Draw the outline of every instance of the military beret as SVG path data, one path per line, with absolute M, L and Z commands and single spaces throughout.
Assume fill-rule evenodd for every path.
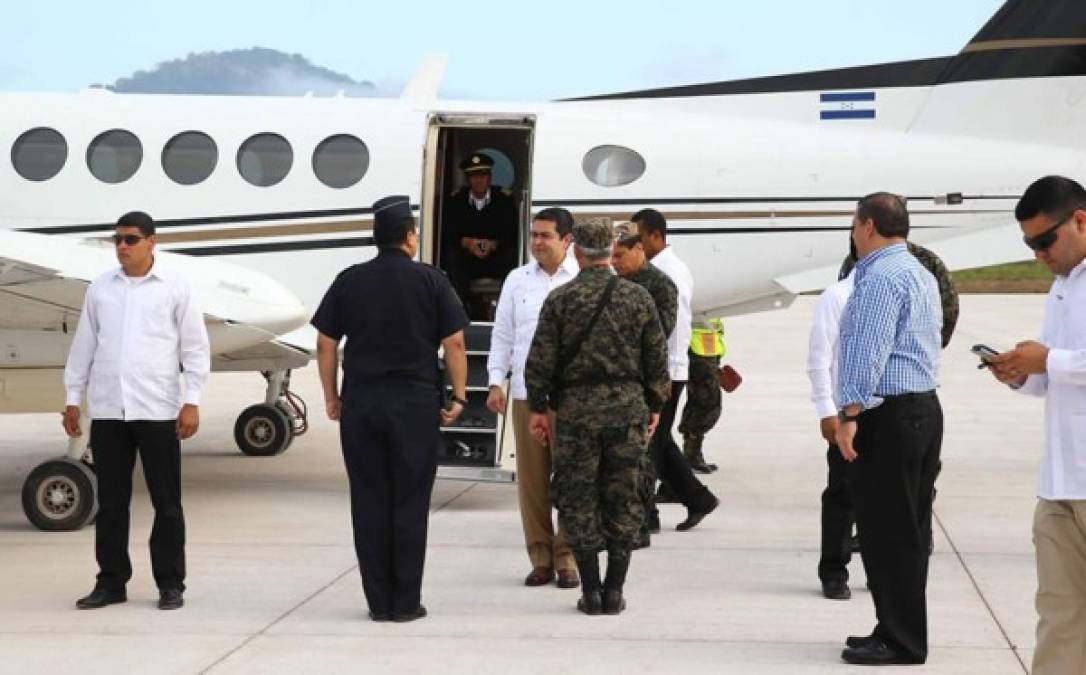
M 385 229 L 398 227 L 405 220 L 412 219 L 413 215 L 411 211 L 409 197 L 405 195 L 394 195 L 385 197 L 373 203 L 374 227 L 375 238 L 382 239 L 378 232 Z
M 490 171 L 494 164 L 494 160 L 486 153 L 477 152 L 472 154 L 460 162 L 459 167 L 463 172 L 468 173 L 479 171 Z
M 609 249 L 613 241 L 612 219 L 605 217 L 583 219 L 575 223 L 573 230 L 573 237 L 574 243 L 583 248 L 594 249 Z

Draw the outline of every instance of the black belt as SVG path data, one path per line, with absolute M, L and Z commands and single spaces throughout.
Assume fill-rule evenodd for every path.
M 888 395 L 878 394 L 874 394 L 874 396 L 882 399 L 887 402 L 901 401 L 901 402 L 930 400 L 937 398 L 935 389 L 930 391 Z

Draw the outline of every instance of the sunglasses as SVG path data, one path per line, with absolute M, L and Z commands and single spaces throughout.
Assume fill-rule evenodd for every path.
M 1054 225 L 1034 237 L 1024 236 L 1023 241 L 1032 251 L 1044 251 L 1051 247 L 1057 239 L 1058 235 L 1057 230 L 1073 216 L 1073 211 L 1056 221 Z
M 114 234 L 111 238 L 115 246 L 119 246 L 122 242 L 128 246 L 134 246 L 148 237 L 132 234 Z

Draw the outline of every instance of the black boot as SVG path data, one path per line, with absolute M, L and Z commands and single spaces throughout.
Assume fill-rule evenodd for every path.
M 693 471 L 703 474 L 708 474 L 717 470 L 717 465 L 707 463 L 702 452 L 702 445 L 703 437 L 698 435 L 690 434 L 684 434 L 684 455 Z
M 575 558 L 581 580 L 582 598 L 578 600 L 577 605 L 578 610 L 588 615 L 600 615 L 603 610 L 598 554 L 594 552 L 587 553 L 576 553 Z
M 621 613 L 626 607 L 626 602 L 623 597 L 623 588 L 631 558 L 631 551 L 626 549 L 611 549 L 608 553 L 608 563 L 604 585 L 603 604 L 603 610 L 606 614 L 615 615 Z

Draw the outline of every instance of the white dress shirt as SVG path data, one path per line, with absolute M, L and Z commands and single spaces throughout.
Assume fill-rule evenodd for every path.
M 693 278 L 688 267 L 674 252 L 672 247 L 668 246 L 651 259 L 651 263 L 662 271 L 675 283 L 678 292 L 677 301 L 677 314 L 675 327 L 668 337 L 669 374 L 672 381 L 685 383 L 689 377 L 689 358 L 688 353 L 692 332 L 692 311 L 691 306 L 693 291 Z
M 185 278 L 156 264 L 145 277 L 127 277 L 120 267 L 99 276 L 88 288 L 64 373 L 67 405 L 79 405 L 86 393 L 89 416 L 94 419 L 143 420 L 176 420 L 182 402 L 197 405 L 210 368 L 210 348 L 202 313 Z M 180 391 L 179 376 L 183 368 L 185 381 L 184 396 Z
M 1037 480 L 1037 496 L 1047 500 L 1086 500 L 1086 260 L 1074 268 L 1067 277 L 1056 277 L 1047 298 L 1045 316 L 1039 341 L 1049 347 L 1045 373 L 1030 375 L 1019 391 L 1046 398 L 1045 411 L 1045 453 L 1039 468 Z
M 535 260 L 512 271 L 504 282 L 496 311 L 487 366 L 490 386 L 501 385 L 511 369 L 510 396 L 515 399 L 527 400 L 527 392 L 524 380 L 524 369 L 543 302 L 551 291 L 575 278 L 579 270 L 577 263 L 572 253 L 568 252 L 554 275 L 548 275 Z
M 832 395 L 836 390 L 838 370 L 838 341 L 841 315 L 853 288 L 853 271 L 847 277 L 826 288 L 820 296 L 816 305 L 809 340 L 809 349 L 807 363 L 807 371 L 811 386 L 811 399 L 815 406 L 816 413 L 820 419 L 836 415 L 838 408 Z

